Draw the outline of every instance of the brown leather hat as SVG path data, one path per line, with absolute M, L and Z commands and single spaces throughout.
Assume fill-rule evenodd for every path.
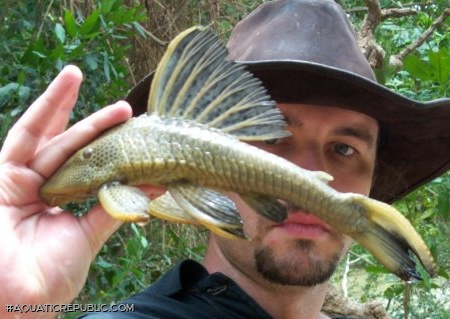
M 265 3 L 236 25 L 228 42 L 229 58 L 247 65 L 248 69 L 261 79 L 271 95 L 276 101 L 333 106 L 354 110 L 368 115 L 378 120 L 382 128 L 384 145 L 380 151 L 377 161 L 376 174 L 371 192 L 371 197 L 387 202 L 392 202 L 450 169 L 450 99 L 442 99 L 424 103 L 412 100 L 397 94 L 376 83 L 374 74 L 358 46 L 353 29 L 341 7 L 332 0 L 282 0 Z M 127 99 L 138 114 L 144 112 L 152 73 L 131 90 Z

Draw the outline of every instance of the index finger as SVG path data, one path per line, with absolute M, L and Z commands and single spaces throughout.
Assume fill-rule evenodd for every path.
M 71 109 L 74 107 L 78 96 L 78 92 L 82 79 L 82 73 L 76 66 L 66 66 L 52 82 L 45 91 L 28 109 L 17 122 L 9 131 L 2 148 L 0 155 L 0 163 L 11 161 L 25 164 L 33 157 L 39 145 L 64 129 L 67 125 Z

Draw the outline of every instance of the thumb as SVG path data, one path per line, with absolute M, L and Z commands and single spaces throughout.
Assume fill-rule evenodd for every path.
M 92 254 L 92 259 L 94 259 L 100 249 L 104 244 L 112 235 L 115 232 L 119 229 L 123 222 L 117 220 L 113 218 L 104 211 L 100 204 L 98 204 L 86 214 L 80 217 L 80 224 L 90 245 Z

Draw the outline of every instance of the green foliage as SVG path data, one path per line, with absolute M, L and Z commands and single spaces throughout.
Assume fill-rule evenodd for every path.
M 133 224 L 123 226 L 103 247 L 96 261 L 92 264 L 86 285 L 74 303 L 85 304 L 97 303 L 102 304 L 111 304 L 124 299 L 137 292 L 143 290 L 171 268 L 180 260 L 188 258 L 200 261 L 204 252 L 207 232 L 196 228 L 176 225 L 168 225 L 158 220 L 154 220 L 144 227 L 140 227 Z M 75 318 L 81 313 L 69 313 L 61 316 L 61 318 L 70 319 Z
M 27 1 L 15 3 L 4 9 L 9 11 L 5 17 L 2 35 L 2 50 L 0 50 L 0 69 L 2 76 L 0 80 L 1 137 L 9 126 L 44 89 L 59 71 L 67 64 L 76 64 L 82 69 L 85 79 L 73 119 L 83 118 L 103 106 L 125 96 L 129 86 L 127 79 L 129 72 L 126 57 L 131 48 L 127 39 L 137 33 L 143 35 L 143 30 L 139 23 L 145 20 L 146 16 L 140 5 L 131 7 L 124 5 L 124 0 L 96 0 L 90 12 L 83 12 L 79 9 L 72 12 L 58 2 L 44 1 L 39 2 L 40 6 Z M 40 16 L 37 10 L 41 7 L 45 8 L 46 15 Z
M 421 57 L 416 54 L 407 56 L 404 61 L 404 69 L 413 79 L 417 79 L 415 85 L 422 87 L 427 84 L 429 93 L 426 95 L 432 95 L 432 92 L 436 92 L 440 96 L 447 96 L 450 92 L 450 49 L 447 47 L 443 47 L 436 51 L 432 50 L 428 51 L 427 56 Z
M 417 10 L 417 14 L 400 18 L 386 20 L 381 24 L 376 33 L 378 42 L 386 52 L 385 64 L 382 70 L 377 70 L 379 77 L 385 85 L 404 95 L 417 100 L 428 100 L 448 96 L 450 91 L 450 29 L 448 21 L 440 26 L 428 39 L 411 54 L 406 57 L 403 62 L 403 68 L 400 72 L 389 66 L 389 60 L 391 56 L 399 53 L 402 49 L 416 41 L 432 24 L 448 5 L 448 1 L 436 1 L 431 4 L 421 4 L 411 5 L 409 1 L 404 1 L 403 6 Z M 386 8 L 394 5 L 386 1 Z

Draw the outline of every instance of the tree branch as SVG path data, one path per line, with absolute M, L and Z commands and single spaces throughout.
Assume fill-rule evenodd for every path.
M 417 10 L 410 8 L 391 8 L 389 9 L 382 9 L 381 11 L 382 19 L 383 21 L 387 19 L 392 17 L 396 18 L 404 16 L 408 16 L 417 14 Z
M 379 0 L 365 0 L 367 8 L 353 8 L 353 10 L 357 9 L 359 11 L 365 9 L 367 10 L 367 14 L 358 33 L 358 43 L 363 53 L 369 62 L 372 68 L 378 68 L 382 66 L 385 55 L 385 52 L 382 47 L 377 44 L 375 40 L 375 31 L 379 24 L 386 19 L 412 15 L 417 14 L 416 10 L 410 7 L 397 8 L 381 9 Z M 441 14 L 421 36 L 415 41 L 395 55 L 391 56 L 390 60 L 390 64 L 398 70 L 402 68 L 402 62 L 405 57 L 425 42 L 434 32 L 450 15 L 450 8 L 446 8 Z
M 433 33 L 440 25 L 444 23 L 446 19 L 450 16 L 450 8 L 446 8 L 441 14 L 430 26 L 417 40 L 406 47 L 396 55 L 391 56 L 390 60 L 390 64 L 400 70 L 403 64 L 402 62 L 405 57 L 420 46 L 429 38 L 430 38 Z
M 427 3 L 421 2 L 414 2 L 406 4 L 401 4 L 402 8 L 403 9 L 413 7 L 421 7 L 421 8 L 429 6 L 436 5 L 436 2 L 425 2 Z M 354 7 L 345 9 L 346 12 L 350 14 L 350 13 L 361 12 L 367 12 L 368 10 L 368 8 L 364 6 L 356 6 L 358 7 Z
M 382 20 L 382 11 L 378 0 L 365 0 L 368 9 L 368 13 L 364 19 L 360 30 L 358 34 L 358 43 L 363 53 L 369 62 L 372 68 L 376 68 L 381 67 L 385 55 L 385 51 L 376 43 L 374 34 L 375 30 Z

